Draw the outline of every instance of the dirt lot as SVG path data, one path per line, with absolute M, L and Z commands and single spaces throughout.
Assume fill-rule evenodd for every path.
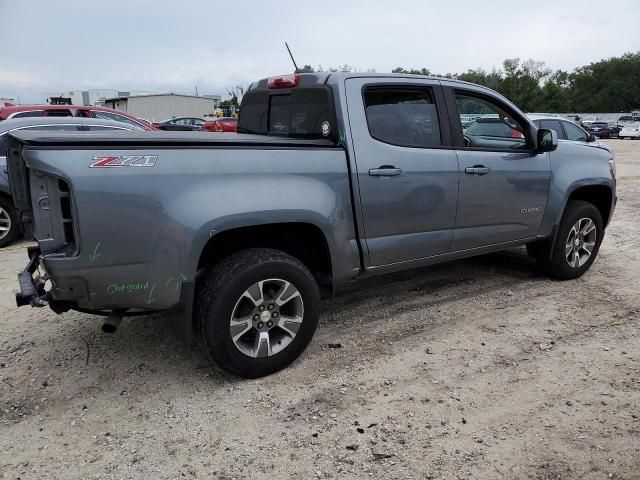
M 167 320 L 158 316 L 124 321 L 117 335 L 102 335 L 98 318 L 74 312 L 58 316 L 46 309 L 15 308 L 12 296 L 18 271 L 25 264 L 24 244 L 0 251 L 0 478 L 158 478 L 239 478 L 510 479 L 640 479 L 640 210 L 640 142 L 609 141 L 617 153 L 620 203 L 597 260 L 588 274 L 576 281 L 560 283 L 541 276 L 522 249 L 386 277 L 354 285 L 325 305 L 318 333 L 304 356 L 285 372 L 252 382 L 234 379 L 209 366 L 197 348 L 187 348 L 174 340 Z

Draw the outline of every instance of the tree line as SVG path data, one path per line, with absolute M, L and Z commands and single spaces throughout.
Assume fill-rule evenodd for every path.
M 502 69 L 495 69 L 489 72 L 481 68 L 469 70 L 463 73 L 436 75 L 470 82 L 486 86 L 504 95 L 525 111 L 558 113 L 583 112 L 603 113 L 610 112 L 628 112 L 634 109 L 640 109 L 640 51 L 595 62 L 575 69 L 570 72 L 563 70 L 551 70 L 544 62 L 533 60 L 522 61 L 518 58 L 506 59 L 502 65 Z M 398 66 L 391 73 L 409 73 L 421 75 L 433 75 L 427 68 L 407 70 Z
M 544 62 L 531 59 L 524 61 L 514 58 L 504 60 L 502 68 L 489 71 L 479 68 L 460 73 L 436 74 L 425 68 L 415 68 L 407 69 L 400 67 L 393 69 L 391 73 L 403 73 L 451 78 L 470 82 L 486 86 L 504 95 L 526 112 L 575 113 L 587 112 L 600 113 L 629 112 L 640 108 L 640 51 L 599 61 L 570 71 L 549 69 Z M 324 71 L 333 72 L 354 70 L 350 65 L 346 64 L 338 67 L 324 68 L 320 66 L 314 70 L 309 64 L 304 66 L 304 71 Z

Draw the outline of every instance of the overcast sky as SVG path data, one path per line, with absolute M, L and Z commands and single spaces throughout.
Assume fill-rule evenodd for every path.
M 441 73 L 460 72 L 479 67 L 489 70 L 500 65 L 505 58 L 517 57 L 544 61 L 552 68 L 569 69 L 640 48 L 640 0 L 595 1 L 591 0 L 445 0 L 293 1 L 135 0 L 0 0 L 0 97 L 19 97 L 22 102 L 44 102 L 44 92 L 105 88 L 193 93 L 197 84 L 199 93 L 226 94 L 227 88 L 270 75 L 292 72 L 292 66 L 282 42 L 288 41 L 299 65 L 308 64 L 327 67 L 347 64 L 362 70 L 372 68 L 385 73 L 397 66 L 422 68 Z

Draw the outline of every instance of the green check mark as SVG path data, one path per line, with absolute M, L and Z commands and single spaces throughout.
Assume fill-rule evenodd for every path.
M 99 252 L 100 242 L 97 242 L 97 243 L 93 252 L 89 257 L 90 262 L 94 262 L 100 255 L 101 257 L 102 252 Z

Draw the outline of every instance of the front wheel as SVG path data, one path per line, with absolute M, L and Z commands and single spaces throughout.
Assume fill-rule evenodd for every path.
M 229 256 L 211 269 L 198 287 L 195 310 L 203 349 L 221 368 L 240 377 L 255 378 L 271 374 L 289 365 L 302 353 L 313 337 L 318 323 L 320 299 L 319 288 L 313 276 L 303 263 L 287 254 L 277 250 L 260 248 L 241 251 Z
M 587 271 L 595 260 L 604 234 L 603 222 L 600 212 L 593 204 L 582 201 L 570 201 L 567 206 L 559 226 L 557 235 L 549 255 L 539 259 L 546 271 L 551 275 L 562 280 L 574 279 L 579 277 Z

